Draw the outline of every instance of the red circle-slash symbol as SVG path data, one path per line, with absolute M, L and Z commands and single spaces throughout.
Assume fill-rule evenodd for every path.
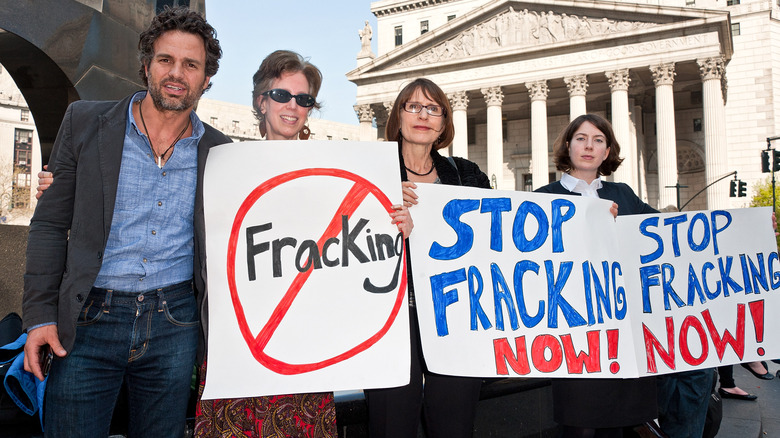
M 251 333 L 238 292 L 235 277 L 235 265 L 237 245 L 244 218 L 256 202 L 265 194 L 278 186 L 296 179 L 312 176 L 327 176 L 349 180 L 355 183 L 338 208 L 318 243 L 321 249 L 325 241 L 341 232 L 343 215 L 350 217 L 368 195 L 372 194 L 389 213 L 392 204 L 387 196 L 377 187 L 366 179 L 345 170 L 326 168 L 313 168 L 294 171 L 279 175 L 266 181 L 254 189 L 243 202 L 237 213 L 232 227 L 228 245 L 227 264 L 228 283 L 232 301 L 241 333 L 256 360 L 272 371 L 286 375 L 299 374 L 321 369 L 348 359 L 368 349 L 382 338 L 392 326 L 404 302 L 404 293 L 406 286 L 406 255 L 404 251 L 403 271 L 393 307 L 384 325 L 374 334 L 367 339 L 341 353 L 318 362 L 298 364 L 288 363 L 270 356 L 264 351 L 274 333 L 281 323 L 313 269 L 298 273 L 290 286 L 257 336 Z

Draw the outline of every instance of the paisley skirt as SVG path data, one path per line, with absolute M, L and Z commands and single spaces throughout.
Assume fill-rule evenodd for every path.
M 301 437 L 314 438 L 337 438 L 336 413 L 335 404 L 332 393 L 313 393 L 267 396 L 247 398 L 231 399 L 201 400 L 205 379 L 206 364 L 204 360 L 200 375 L 199 399 L 196 408 L 195 437 L 222 438 L 242 437 L 263 438 Z

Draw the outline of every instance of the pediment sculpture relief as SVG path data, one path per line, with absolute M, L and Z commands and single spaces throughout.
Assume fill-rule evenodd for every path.
M 399 64 L 401 67 L 425 64 L 487 53 L 503 48 L 529 46 L 580 40 L 593 36 L 619 33 L 637 29 L 655 26 L 655 23 L 613 20 L 606 18 L 592 18 L 562 13 L 529 11 L 528 8 L 518 12 L 511 8 L 485 22 L 475 25 L 455 37 L 437 45 Z

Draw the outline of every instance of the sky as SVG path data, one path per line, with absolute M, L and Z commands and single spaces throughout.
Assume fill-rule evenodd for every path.
M 312 111 L 312 117 L 354 125 L 360 124 L 352 107 L 356 102 L 356 85 L 346 79 L 346 73 L 356 68 L 356 56 L 361 47 L 358 32 L 363 28 L 365 20 L 369 21 L 374 30 L 372 49 L 376 55 L 376 17 L 370 13 L 370 0 L 287 0 L 280 1 L 252 0 L 214 0 L 206 2 L 206 19 L 216 30 L 223 52 L 218 73 L 212 79 L 212 87 L 203 97 L 251 106 L 252 77 L 264 57 L 278 49 L 293 50 L 306 57 L 322 71 L 324 79 L 318 98 L 323 104 L 321 109 Z

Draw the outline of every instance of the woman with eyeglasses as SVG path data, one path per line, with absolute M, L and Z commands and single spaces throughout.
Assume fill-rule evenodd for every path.
M 419 328 L 416 314 L 410 261 L 407 257 L 411 342 L 411 359 L 410 384 L 401 387 L 365 390 L 369 413 L 369 437 L 374 438 L 416 438 L 421 416 L 425 418 L 426 433 L 429 438 L 456 438 L 472 436 L 475 411 L 482 379 L 441 375 L 430 372 L 426 368 L 421 350 Z M 455 136 L 450 104 L 444 92 L 432 81 L 420 77 L 404 87 L 396 99 L 388 118 L 385 135 L 388 141 L 397 141 L 399 149 L 404 202 L 409 208 L 418 203 L 418 198 L 414 191 L 417 183 L 433 183 L 490 188 L 489 179 L 475 163 L 461 158 L 445 158 L 437 151 L 449 146 Z
M 237 399 L 199 400 L 196 410 L 195 437 L 222 437 L 226 436 L 261 437 L 337 437 L 335 405 L 332 392 L 268 396 Z M 261 133 L 268 140 L 286 140 L 307 139 L 311 133 L 305 124 L 311 109 L 320 107 L 316 99 L 323 78 L 319 69 L 295 52 L 280 50 L 272 53 L 266 57 L 253 77 L 252 102 Z M 405 237 L 411 230 L 411 221 L 405 207 L 397 205 L 391 217 Z M 201 369 L 201 395 L 203 389 L 206 366 L 205 361 Z

